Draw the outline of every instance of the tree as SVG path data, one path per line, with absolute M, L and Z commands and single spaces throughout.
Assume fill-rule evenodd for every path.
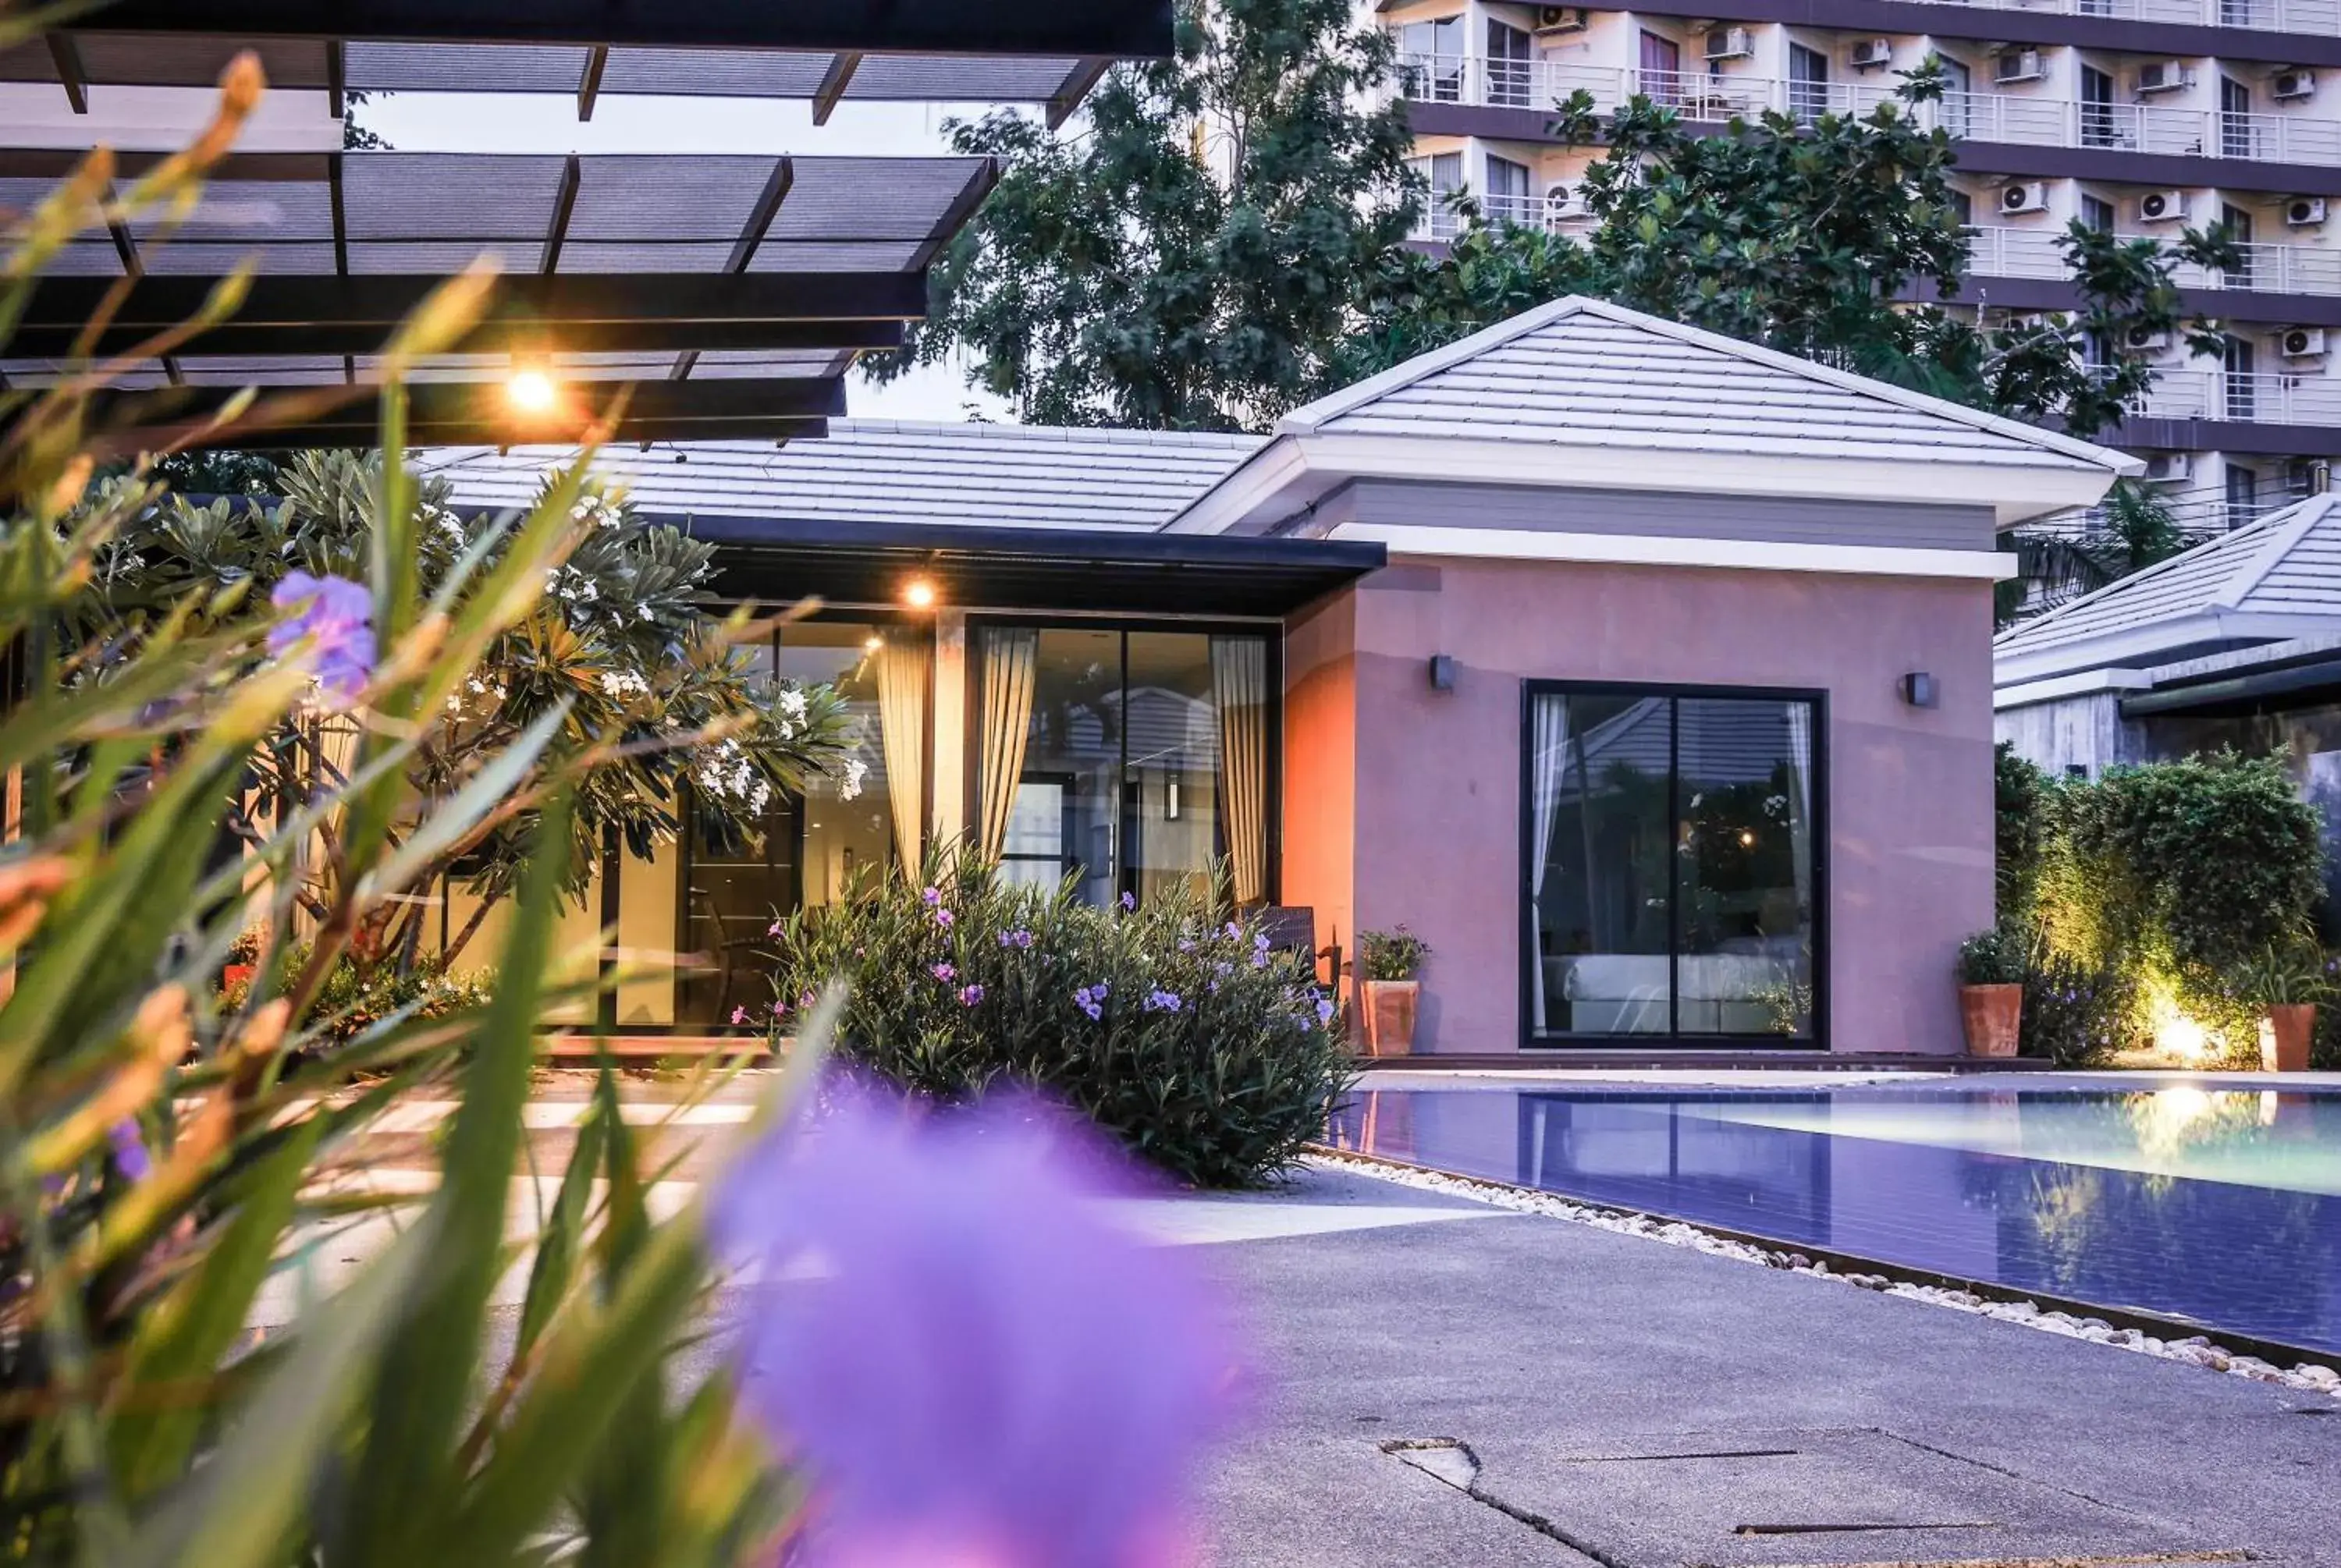
M 2036 528 L 2011 532 L 2007 541 L 2017 559 L 2017 576 L 1998 584 L 1996 615 L 2001 625 L 2108 585 L 2201 542 L 2208 534 L 2189 534 L 2181 529 L 2167 505 L 2155 491 L 2133 479 L 2122 479 L 2078 529 L 2061 531 Z
M 712 547 L 670 526 L 645 524 L 622 498 L 587 479 L 573 516 L 593 526 L 547 580 L 545 594 L 492 645 L 481 668 L 413 751 L 405 779 L 416 801 L 445 801 L 541 722 L 557 726 L 550 754 L 556 759 L 600 759 L 581 779 L 570 824 L 565 892 L 581 897 L 611 836 L 643 859 L 678 834 L 683 784 L 706 827 L 720 835 L 753 837 L 773 790 L 800 790 L 814 773 L 839 775 L 844 790 L 859 791 L 859 765 L 847 759 L 842 702 L 832 688 L 780 682 L 755 674 L 730 640 L 736 626 L 709 614 Z M 380 453 L 300 452 L 282 468 L 278 502 L 224 496 L 202 503 L 158 492 L 103 552 L 79 617 L 82 636 L 105 640 L 179 607 L 228 601 L 231 615 L 264 601 L 268 591 L 292 570 L 364 580 L 384 485 Z M 444 480 L 424 479 L 417 497 L 420 592 L 434 596 L 461 577 L 465 592 L 479 585 L 507 543 L 502 521 L 451 508 Z M 477 916 L 450 944 L 452 961 L 493 905 L 513 890 L 533 848 L 537 814 L 492 812 L 477 829 L 435 851 L 431 878 L 450 875 L 482 899 Z M 297 809 L 321 784 L 338 787 L 349 750 L 328 720 L 290 729 L 257 757 L 249 787 L 262 806 Z M 367 954 L 413 953 L 423 915 L 413 907 L 358 946 Z M 89 505 L 113 509 L 116 480 L 101 488 Z
M 950 125 L 954 148 L 1005 161 L 1000 186 L 932 268 L 930 321 L 880 376 L 963 349 L 975 358 L 971 379 L 1039 422 L 1190 429 L 1255 428 L 1341 382 L 1338 360 L 1358 320 L 1358 299 L 1376 265 L 1400 244 L 1420 213 L 1420 181 L 1405 162 L 1410 141 L 1400 104 L 1376 105 L 1394 54 L 1387 33 L 1354 25 L 1351 0 L 1181 0 L 1172 61 L 1114 68 L 1091 94 L 1080 135 L 1063 139 L 1010 112 Z

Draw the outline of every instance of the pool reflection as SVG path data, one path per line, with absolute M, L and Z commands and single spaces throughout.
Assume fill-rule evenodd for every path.
M 2341 1196 L 2326 1188 L 2341 1149 L 2341 1096 L 2161 1091 L 2149 1094 L 1846 1090 L 1758 1094 L 1577 1091 L 1380 1091 L 1360 1094 L 1335 1117 L 1332 1143 L 1420 1165 L 1681 1218 L 1769 1238 L 2112 1307 L 2145 1311 L 2307 1348 L 2341 1353 Z

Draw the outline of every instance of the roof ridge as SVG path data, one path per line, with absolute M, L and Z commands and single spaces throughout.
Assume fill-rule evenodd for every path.
M 1602 303 L 1589 297 L 1571 293 L 1496 323 L 1446 345 L 1424 352 L 1287 413 L 1276 423 L 1277 435 L 1312 433 L 1329 421 L 1355 411 L 1359 407 L 1552 323 L 1594 308 Z
M 2216 609 L 2236 609 L 2266 579 L 2270 572 L 2292 552 L 2307 532 L 2329 514 L 2334 498 L 2327 494 L 2313 496 L 2257 521 L 2268 525 L 2272 535 L 2251 558 L 2241 565 L 2210 602 Z
M 2269 529 L 2308 504 L 2305 502 L 2269 514 L 2227 532 L 2218 534 L 2132 573 L 2022 621 L 1995 636 L 1994 650 L 2012 647 L 2041 630 L 2057 624 L 2113 596 L 2131 592 L 2181 568 L 2199 565 L 2211 556 L 2224 551 L 2242 549 L 2258 531 Z M 2207 602 L 2210 608 L 2227 607 L 2225 600 L 2216 597 Z

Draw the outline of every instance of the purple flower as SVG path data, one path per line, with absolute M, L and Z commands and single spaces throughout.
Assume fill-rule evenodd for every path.
M 938 927 L 946 929 L 950 928 L 954 923 L 956 918 L 949 908 L 937 908 L 932 912 L 933 920 Z
M 1336 1011 L 1335 1004 L 1331 1000 L 1321 997 L 1316 1003 L 1316 1014 L 1320 1026 L 1330 1026 Z
M 271 604 L 280 611 L 295 611 L 278 622 L 266 635 L 267 652 L 279 659 L 301 650 L 312 663 L 318 686 L 334 706 L 353 705 L 371 678 L 376 652 L 371 591 L 364 585 L 338 576 L 316 576 L 296 570 L 287 574 L 272 592 Z
M 979 984 L 971 984 L 961 988 L 958 994 L 958 1000 L 962 1007 L 972 1007 L 981 1003 L 984 995 L 984 987 Z
M 1271 942 L 1270 936 L 1264 932 L 1255 935 L 1253 946 L 1258 953 L 1265 954 L 1270 949 Z
M 1175 993 L 1163 989 L 1156 989 L 1149 995 L 1144 1003 L 1145 1008 L 1150 1011 L 1178 1012 L 1182 1005 L 1181 998 Z
M 996 1100 L 981 1111 L 912 1117 L 884 1103 L 855 1096 L 802 1134 L 784 1128 L 751 1149 L 715 1191 L 709 1221 L 716 1243 L 758 1267 L 765 1283 L 741 1335 L 744 1404 L 805 1474 L 816 1494 L 805 1568 L 974 1563 L 1028 1568 L 1134 1568 L 1175 1559 L 1189 1478 L 1207 1444 L 1231 1424 L 1240 1366 L 1224 1310 L 1190 1250 L 1143 1245 L 1091 1198 L 1129 1184 L 1095 1146 Z M 802 1259 L 819 1267 L 817 1282 L 782 1278 Z
M 935 978 L 945 983 L 949 983 L 956 978 L 956 971 L 952 965 L 946 962 L 932 966 L 931 972 Z
M 767 936 L 777 938 L 782 934 L 783 928 L 781 922 L 776 920 L 768 927 Z
M 938 888 L 930 885 L 922 890 L 921 897 L 923 903 L 931 908 L 940 905 L 941 896 Z
M 1119 901 L 1121 908 L 1125 911 L 1133 911 L 1137 903 L 1134 893 L 1126 891 L 1121 894 Z
M 1267 968 L 1270 959 L 1270 951 L 1264 947 L 1255 948 L 1251 959 L 1252 968 Z
M 1241 928 L 1238 922 L 1230 921 L 1224 928 L 1224 934 L 1230 939 L 1240 939 L 1242 934 Z
M 111 1126 L 108 1135 L 114 1165 L 123 1177 L 133 1182 L 143 1180 L 151 1173 L 152 1162 L 135 1118 L 125 1118 Z
M 742 1025 L 747 1021 L 747 1012 L 745 1007 L 735 1007 L 731 1015 L 731 1024 L 736 1027 Z
M 1028 949 L 1033 945 L 1034 938 L 1029 929 L 1019 928 L 1013 930 L 1001 933 L 999 939 L 1001 947 Z
M 1177 949 L 1181 952 L 1188 952 L 1193 950 L 1195 944 L 1192 940 L 1185 938 L 1180 938 L 1176 944 Z
M 808 988 L 801 994 L 797 1005 L 800 1009 L 809 1008 L 813 1006 L 817 999 L 817 993 L 812 989 Z

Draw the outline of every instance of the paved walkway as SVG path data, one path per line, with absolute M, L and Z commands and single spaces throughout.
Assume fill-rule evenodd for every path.
M 2341 1563 L 2341 1404 L 1815 1279 L 1341 1172 L 1319 1170 L 1266 1194 L 1138 1200 L 1124 1206 L 1133 1224 L 1166 1243 L 1198 1246 L 1248 1306 L 1270 1385 L 1250 1434 L 1215 1465 L 1206 1493 L 1212 1568 L 1480 1568 L 1598 1563 L 1608 1568 L 1948 1563 L 2058 1568 L 2236 1561 L 2246 1552 L 2288 1563 Z M 712 1151 L 759 1085 L 748 1081 L 672 1132 L 689 1150 L 653 1205 L 680 1204 L 712 1167 Z M 429 1174 L 423 1146 L 449 1107 L 409 1105 L 368 1156 L 376 1180 L 413 1185 Z M 575 1113 L 573 1080 L 544 1083 L 530 1117 L 537 1170 L 557 1180 Z M 329 1275 L 354 1264 L 378 1238 L 344 1233 L 318 1249 Z M 626 1092 L 646 1108 L 672 1087 L 641 1077 Z M 515 1183 L 515 1225 L 533 1206 L 525 1180 Z

